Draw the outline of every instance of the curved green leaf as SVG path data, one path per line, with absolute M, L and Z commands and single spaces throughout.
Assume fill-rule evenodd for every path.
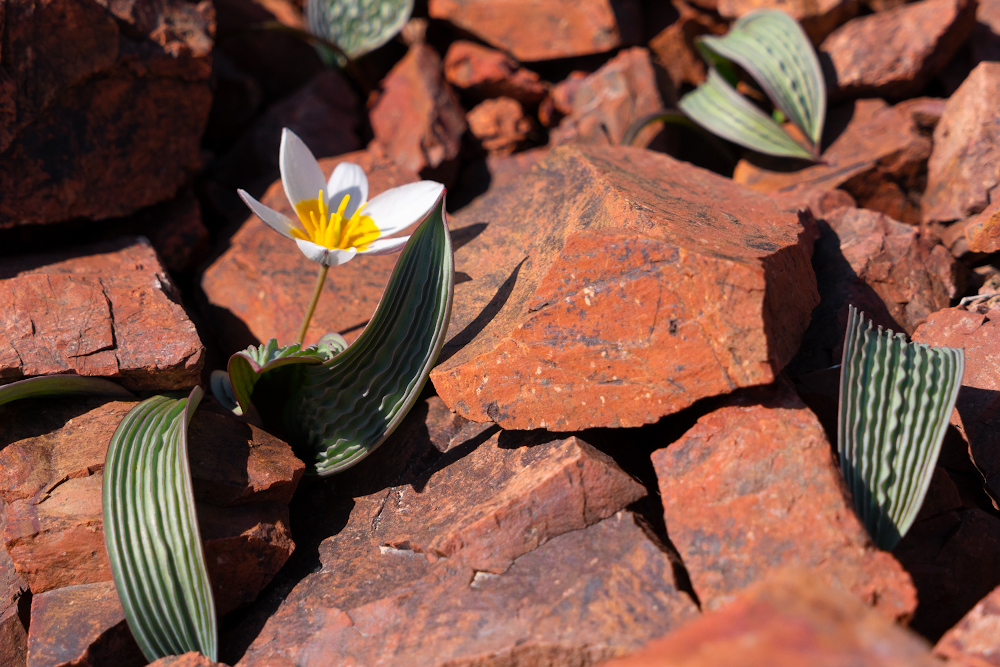
M 912 525 L 927 492 L 964 372 L 964 350 L 906 342 L 904 335 L 882 330 L 874 331 L 871 323 L 851 305 L 841 368 L 838 444 L 843 474 L 852 493 L 857 513 L 880 549 L 891 550 Z
M 0 386 L 0 405 L 16 400 L 41 396 L 54 395 L 103 395 L 122 398 L 134 398 L 133 394 L 116 383 L 102 378 L 71 375 L 54 375 L 29 378 Z
M 350 59 L 357 58 L 382 46 L 398 33 L 409 19 L 413 9 L 414 0 L 307 0 L 305 9 L 307 24 L 311 33 L 328 40 L 340 47 Z
M 723 37 L 707 36 L 701 38 L 699 46 L 703 53 L 707 50 L 738 64 L 759 82 L 775 106 L 818 146 L 822 132 L 826 107 L 826 92 L 822 69 L 811 43 L 799 24 L 783 11 L 770 9 L 755 11 L 737 20 Z
M 187 398 L 175 399 L 157 395 L 140 403 L 127 414 L 111 439 L 104 472 L 103 511 L 105 542 L 115 584 L 130 629 L 147 660 L 197 651 L 216 661 L 218 632 L 215 608 L 196 517 L 187 449 L 187 427 L 203 393 L 196 386 Z
M 771 118 L 739 93 L 713 69 L 708 72 L 706 83 L 683 96 L 678 106 L 692 120 L 708 130 L 726 139 L 762 153 L 779 156 L 813 159 L 812 155 L 795 141 Z

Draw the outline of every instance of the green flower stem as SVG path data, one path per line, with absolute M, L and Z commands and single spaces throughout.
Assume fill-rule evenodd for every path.
M 319 273 L 318 273 L 313 295 L 298 335 L 297 342 L 301 345 L 303 343 L 321 293 L 323 288 L 329 267 L 322 264 Z

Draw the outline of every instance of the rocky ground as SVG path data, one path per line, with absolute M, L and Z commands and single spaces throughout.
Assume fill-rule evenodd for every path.
M 359 61 L 356 79 L 324 67 L 315 51 L 292 34 L 253 29 L 266 20 L 302 27 L 296 0 L 0 0 L 0 383 L 57 372 L 110 377 L 141 396 L 202 384 L 236 350 L 274 337 L 292 343 L 313 286 L 316 265 L 249 213 L 235 193 L 242 187 L 275 209 L 290 210 L 277 177 L 280 128 L 294 129 L 330 169 L 347 159 L 367 169 L 373 193 L 425 177 L 446 183 L 456 265 L 455 303 L 446 345 L 420 400 L 390 440 L 361 464 L 329 480 L 310 478 L 285 442 L 206 400 L 191 425 L 191 464 L 200 525 L 221 620 L 220 660 L 242 666 L 383 665 L 448 667 L 798 665 L 1000 665 L 1000 298 L 1000 185 L 1000 0 L 790 0 L 779 4 L 802 22 L 828 73 L 830 102 L 821 163 L 807 164 L 752 155 L 679 126 L 646 128 L 631 148 L 619 144 L 634 120 L 674 103 L 707 75 L 693 43 L 764 3 L 744 0 L 428 0 L 398 38 Z M 144 665 L 125 623 L 103 546 L 101 488 L 107 440 L 132 403 L 93 397 L 25 400 L 0 410 L 0 666 Z M 965 380 L 927 499 L 916 524 L 891 554 L 874 548 L 845 491 L 835 455 L 838 364 L 849 303 L 916 341 L 966 348 Z M 330 331 L 355 340 L 374 311 L 396 256 L 363 257 L 331 270 L 307 343 Z M 157 662 L 176 667 L 214 664 L 191 654 Z

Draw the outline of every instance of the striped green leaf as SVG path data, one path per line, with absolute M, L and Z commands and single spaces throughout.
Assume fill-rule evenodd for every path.
M 103 395 L 127 399 L 135 397 L 130 392 L 114 382 L 101 378 L 70 375 L 54 375 L 29 378 L 0 386 L 0 405 L 16 400 L 41 396 L 62 395 Z
M 152 397 L 134 407 L 119 425 L 110 443 L 104 472 L 103 503 L 104 536 L 114 581 L 130 630 L 148 660 L 195 650 L 215 661 L 217 654 L 217 624 L 215 607 L 197 522 L 188 460 L 187 429 L 203 391 L 196 386 L 187 398 Z
M 841 371 L 838 440 L 841 467 L 859 516 L 880 549 L 891 550 L 912 525 L 927 492 L 964 372 L 964 350 L 906 342 L 904 335 L 873 328 L 872 322 L 850 306 Z
M 719 136 L 756 151 L 771 155 L 809 159 L 813 157 L 807 150 L 795 142 L 772 118 L 741 95 L 713 69 L 708 72 L 707 82 L 683 96 L 679 103 L 680 109 L 695 122 Z
M 305 9 L 307 23 L 310 33 L 337 44 L 352 60 L 380 47 L 398 33 L 409 19 L 413 9 L 414 0 L 307 0 Z
M 279 423 L 302 459 L 312 462 L 314 472 L 327 476 L 356 464 L 388 438 L 414 404 L 443 345 L 449 320 L 454 289 L 453 257 L 442 197 L 426 220 L 416 230 L 403 249 L 373 317 L 359 338 L 344 350 L 323 360 L 307 356 L 285 356 L 255 367 L 242 352 L 232 358 L 228 369 L 234 397 L 245 412 L 257 408 L 266 425 Z
M 816 54 L 808 38 L 798 23 L 783 11 L 770 9 L 753 12 L 737 20 L 725 36 L 707 36 L 700 38 L 699 47 L 711 62 L 720 56 L 738 64 L 760 84 L 775 106 L 810 138 L 815 145 L 819 144 L 824 122 L 826 105 L 826 90 L 822 71 Z

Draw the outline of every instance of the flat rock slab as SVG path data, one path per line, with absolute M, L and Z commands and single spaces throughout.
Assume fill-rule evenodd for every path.
M 928 162 L 927 187 L 922 199 L 922 213 L 924 222 L 949 222 L 961 219 L 984 210 L 994 196 L 994 189 L 1000 182 L 1000 125 L 994 124 L 995 108 L 991 102 L 1000 94 L 1000 63 L 984 62 L 976 66 L 955 93 L 949 98 L 942 116 L 934 131 L 934 150 Z
M 660 489 L 668 534 L 679 552 L 704 610 L 717 609 L 732 601 L 739 590 L 766 577 L 774 570 L 790 566 L 807 568 L 828 584 L 852 593 L 890 618 L 908 619 L 917 605 L 916 594 L 909 576 L 890 554 L 876 549 L 855 514 L 844 489 L 840 470 L 819 420 L 788 387 L 745 391 L 725 406 L 705 416 L 677 442 L 652 454 Z
M 987 491 L 995 500 L 1000 498 L 1000 311 L 985 305 L 945 309 L 935 313 L 913 334 L 913 341 L 931 345 L 963 348 L 965 352 L 965 369 L 959 394 L 951 421 L 968 443 L 970 453 L 977 467 L 984 477 Z
M 984 598 L 955 626 L 946 632 L 934 647 L 934 652 L 949 662 L 964 667 L 1000 667 L 1000 650 L 998 650 L 998 627 L 1000 627 L 1000 588 L 996 588 Z
M 130 390 L 173 390 L 199 384 L 205 351 L 193 324 L 180 303 L 180 296 L 147 240 L 135 239 L 79 249 L 71 255 L 36 256 L 6 260 L 0 268 L 0 303 L 6 304 L 0 314 L 0 381 L 8 382 L 32 376 L 68 373 L 114 378 Z
M 600 53 L 639 42 L 641 32 L 638 3 L 626 0 L 429 0 L 430 18 L 443 19 L 508 53 L 518 60 L 528 62 Z
M 941 664 L 931 656 L 926 640 L 873 612 L 852 596 L 827 585 L 805 570 L 790 569 L 781 571 L 748 588 L 732 603 L 699 619 L 628 657 L 606 663 L 602 667 L 788 667 L 803 665 L 887 667 L 934 667 Z
M 734 180 L 756 190 L 794 195 L 800 190 L 829 190 L 841 188 L 849 192 L 861 206 L 876 208 L 906 222 L 919 222 L 920 212 L 905 200 L 901 190 L 923 189 L 919 182 L 920 174 L 931 153 L 931 143 L 921 132 L 911 113 L 905 108 L 890 107 L 880 99 L 868 99 L 833 107 L 828 113 L 823 144 L 823 163 L 793 168 L 788 160 L 763 156 L 740 160 L 733 174 Z M 892 209 L 877 202 L 886 198 L 886 188 L 893 185 L 899 190 Z
M 294 243 L 276 233 L 255 216 L 251 216 L 233 236 L 226 251 L 203 273 L 201 281 L 205 312 L 225 350 L 232 351 L 275 337 L 283 345 L 294 342 L 315 284 L 318 264 L 307 259 Z M 318 305 L 304 343 L 312 344 L 327 332 L 340 332 L 351 342 L 359 335 L 374 312 L 397 259 L 396 255 L 359 257 L 329 273 L 323 295 Z M 418 175 L 398 167 L 382 152 L 371 150 L 320 160 L 321 167 L 328 177 L 338 162 L 347 161 L 361 165 L 369 176 L 370 198 L 392 187 L 418 181 Z M 275 181 L 261 199 L 263 203 L 290 216 L 295 215 L 286 198 L 280 181 Z
M 502 574 L 490 574 L 443 560 L 426 575 L 400 587 L 388 595 L 356 605 L 340 604 L 336 575 L 321 573 L 307 576 L 272 617 L 239 665 L 301 666 L 343 664 L 469 667 L 487 664 L 532 665 L 587 665 L 626 653 L 698 616 L 695 604 L 675 587 L 671 558 L 629 512 L 621 512 L 586 529 L 563 534 L 519 558 Z
M 781 210 L 770 197 L 744 189 L 729 180 L 658 153 L 625 147 L 565 146 L 554 150 L 525 176 L 482 197 L 456 217 L 456 271 L 472 279 L 457 284 L 449 340 L 431 380 L 448 407 L 472 421 L 494 421 L 505 428 L 565 431 L 594 426 L 637 426 L 681 410 L 698 399 L 772 381 L 795 352 L 818 299 L 809 258 L 814 237 L 812 219 Z
M 15 412 L 9 405 L 0 430 L 0 496 L 8 505 L 3 540 L 18 571 L 36 594 L 67 586 L 111 581 L 104 543 L 101 496 L 106 448 L 115 429 L 135 403 L 77 398 L 73 399 L 31 399 L 18 402 Z M 190 432 L 190 455 L 200 529 L 205 541 L 205 554 L 220 614 L 253 600 L 295 548 L 288 527 L 288 501 L 305 468 L 286 444 L 262 431 L 206 407 L 195 412 Z
M 820 46 L 820 51 L 828 56 L 836 77 L 836 87 L 829 92 L 833 100 L 848 97 L 879 97 L 899 99 L 915 96 L 946 65 L 970 35 L 975 24 L 977 3 L 967 0 L 922 0 L 898 6 L 889 10 L 853 19 L 830 34 Z

